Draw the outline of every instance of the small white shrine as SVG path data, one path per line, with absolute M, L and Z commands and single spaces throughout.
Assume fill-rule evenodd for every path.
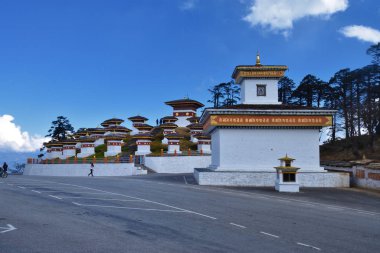
M 195 143 L 199 142 L 197 136 L 202 134 L 203 132 L 203 125 L 198 123 L 193 123 L 189 125 L 186 127 L 190 129 L 190 134 L 191 138 L 190 140 Z
M 50 159 L 52 159 L 61 158 L 62 156 L 63 147 L 62 143 L 58 142 L 52 142 L 50 146 L 51 146 L 50 151 Z
M 67 140 L 62 142 L 63 146 L 62 159 L 66 159 L 67 158 L 76 156 L 76 143 L 78 143 L 74 140 Z
M 187 119 L 196 116 L 197 109 L 202 107 L 205 106 L 201 103 L 197 101 L 191 99 L 185 98 L 186 99 L 182 99 L 165 102 L 165 103 L 173 108 L 173 116 L 177 118 L 176 124 L 180 127 L 185 127 L 189 124 L 188 123 Z
M 197 141 L 198 139 L 197 146 L 197 150 L 199 153 L 210 154 L 211 154 L 211 137 L 208 135 L 198 134 L 197 136 L 196 134 Z
M 109 126 L 104 129 L 105 130 L 104 137 L 108 136 L 117 135 L 125 136 L 129 135 L 129 134 L 132 130 L 129 129 L 123 126 Z
M 298 179 L 297 172 L 300 168 L 292 166 L 292 162 L 296 159 L 290 158 L 286 153 L 286 156 L 282 158 L 279 158 L 280 162 L 280 166 L 274 167 L 276 170 L 276 174 L 275 189 L 280 192 L 299 192 L 299 184 Z
M 90 156 L 95 154 L 95 143 L 94 145 L 95 139 L 93 138 L 86 137 L 86 138 L 79 139 L 79 140 L 81 144 L 80 151 L 77 155 L 78 158 L 82 158 Z
M 113 118 L 106 120 L 100 124 L 105 128 L 114 126 L 118 126 L 124 122 L 124 120 L 116 118 Z
M 182 139 L 182 136 L 176 133 L 171 133 L 173 134 L 169 134 L 165 137 L 168 139 L 168 149 L 167 153 L 170 154 L 179 154 L 181 153 L 180 146 L 180 139 Z
M 150 133 L 141 133 L 133 136 L 134 139 L 136 139 L 137 150 L 135 153 L 135 155 L 143 155 L 150 154 L 151 152 L 150 147 L 152 140 Z
M 79 129 L 78 129 L 76 133 L 73 135 L 77 142 L 76 145 L 76 149 L 80 149 L 81 148 L 81 144 L 80 139 L 85 138 L 90 136 L 89 132 L 85 128 L 81 128 Z
M 51 142 L 45 142 L 47 143 L 43 143 L 43 144 L 46 149 L 45 159 L 51 159 Z
M 89 134 L 90 139 L 91 138 L 92 138 L 96 139 L 94 143 L 95 147 L 99 146 L 104 144 L 104 136 L 106 132 L 106 129 L 104 128 L 90 128 L 87 130 Z
M 160 125 L 160 128 L 163 129 L 163 133 L 164 137 L 162 141 L 163 144 L 168 144 L 168 140 L 166 136 L 170 134 L 172 134 L 176 133 L 175 130 L 178 126 L 174 123 L 164 123 Z
M 145 124 L 140 123 L 142 124 L 136 124 L 135 127 L 138 131 L 138 134 L 145 134 L 150 133 L 153 128 L 153 126 L 143 123 Z
M 110 135 L 106 137 L 105 138 L 105 139 L 107 150 L 104 154 L 105 157 L 115 156 L 121 153 L 122 152 L 121 148 L 123 143 L 123 136 L 117 135 Z
M 137 115 L 138 116 L 133 116 L 128 118 L 132 123 L 132 125 L 131 130 L 132 130 L 131 134 L 134 135 L 139 133 L 139 131 L 136 127 L 136 125 L 142 124 L 146 124 L 146 121 L 149 120 L 145 117 Z

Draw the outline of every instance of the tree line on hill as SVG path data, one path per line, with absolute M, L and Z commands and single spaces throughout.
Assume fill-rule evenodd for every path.
M 354 154 L 357 153 L 357 146 L 355 143 L 355 137 L 364 135 L 368 135 L 368 147 L 373 151 L 376 135 L 380 135 L 380 43 L 369 47 L 366 53 L 372 57 L 372 62 L 368 65 L 361 68 L 355 69 L 344 68 L 338 71 L 327 81 L 325 81 L 312 74 L 306 74 L 297 87 L 293 80 L 286 76 L 279 80 L 278 86 L 279 94 L 279 101 L 285 104 L 332 109 L 337 111 L 333 120 L 333 124 L 328 133 L 329 137 L 328 142 L 335 142 L 341 135 L 352 144 Z M 211 94 L 211 98 L 208 102 L 212 103 L 216 107 L 237 104 L 239 100 L 239 87 L 231 81 L 231 82 L 219 84 L 208 90 Z

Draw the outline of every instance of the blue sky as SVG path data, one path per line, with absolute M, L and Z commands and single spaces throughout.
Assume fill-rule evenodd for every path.
M 97 127 L 103 120 L 113 117 L 127 118 L 137 114 L 150 118 L 153 125 L 156 118 L 171 114 L 171 110 L 163 102 L 188 96 L 204 103 L 209 99 L 208 88 L 218 83 L 228 81 L 235 66 L 243 64 L 254 64 L 256 52 L 260 51 L 262 64 L 283 64 L 289 67 L 287 75 L 298 83 L 305 75 L 311 73 L 327 81 L 335 72 L 345 67 L 356 68 L 369 64 L 371 59 L 364 53 L 370 45 L 380 40 L 380 3 L 375 0 L 257 0 L 253 1 L 235 0 L 76 0 L 57 0 L 35 1 L 1 0 L 0 5 L 0 85 L 1 89 L 0 116 L 7 115 L 13 116 L 0 119 L 7 126 L 0 129 L 0 150 L 30 151 L 38 145 L 39 136 L 46 135 L 52 121 L 59 115 L 67 116 L 75 127 Z

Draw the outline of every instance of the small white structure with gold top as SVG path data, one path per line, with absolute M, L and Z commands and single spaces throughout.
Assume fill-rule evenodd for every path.
M 137 150 L 135 153 L 135 155 L 146 155 L 151 153 L 150 146 L 152 141 L 152 137 L 150 133 L 146 132 L 147 133 L 140 133 L 133 136 L 134 139 L 136 139 Z
M 62 157 L 63 145 L 61 142 L 55 141 L 57 142 L 51 142 L 50 145 L 50 158 L 48 159 L 53 159 L 60 158 Z
M 45 159 L 51 159 L 51 142 L 45 142 L 47 143 L 43 143 L 43 146 L 46 148 Z
M 95 146 L 94 142 L 97 140 L 95 138 L 85 137 L 77 140 L 80 141 L 81 144 L 80 153 L 77 154 L 77 157 L 80 158 L 88 157 L 95 154 Z
M 201 103 L 197 101 L 187 98 L 183 98 L 185 99 L 182 99 L 170 101 L 165 102 L 165 103 L 173 108 L 173 116 L 177 118 L 176 124 L 180 127 L 185 127 L 189 124 L 188 123 L 187 119 L 196 116 L 197 109 L 202 107 L 205 106 Z
M 175 131 L 175 129 L 179 126 L 174 123 L 178 120 L 176 117 L 172 116 L 166 116 L 161 119 L 162 121 L 162 125 L 161 123 L 160 127 L 163 131 L 164 139 L 163 137 L 162 143 L 164 144 L 168 144 L 168 139 L 165 137 L 169 134 L 177 133 Z
M 170 134 L 166 135 L 166 137 L 168 140 L 168 149 L 167 153 L 170 154 L 179 154 L 181 153 L 180 146 L 180 139 L 184 138 L 179 134 L 175 133 Z
M 137 125 L 142 124 L 146 124 L 147 118 L 139 115 L 135 116 L 134 116 L 127 118 L 132 122 L 132 126 L 131 128 L 132 130 L 131 134 L 134 135 L 139 133 L 139 131 L 136 127 Z
M 196 116 L 186 119 L 191 123 L 186 127 L 190 129 L 190 137 L 191 137 L 190 141 L 194 143 L 196 143 L 198 142 L 198 138 L 197 140 L 196 135 L 202 134 L 203 130 L 203 125 L 198 123 L 200 118 Z
M 95 147 L 99 146 L 104 144 L 104 134 L 105 134 L 107 130 L 104 128 L 88 128 L 87 130 L 89 134 L 89 137 L 96 139 L 94 143 Z
M 153 128 L 154 127 L 148 124 L 142 123 L 140 124 L 136 124 L 135 127 L 139 131 L 138 134 L 143 134 L 150 133 Z
M 299 192 L 299 186 L 300 186 L 298 181 L 297 172 L 300 168 L 292 166 L 292 162 L 296 159 L 290 158 L 286 153 L 286 156 L 278 159 L 279 161 L 280 159 L 280 166 L 274 167 L 276 170 L 276 174 L 275 189 L 280 192 Z
M 73 139 L 74 140 L 68 140 L 62 141 L 63 146 L 62 159 L 65 159 L 69 157 L 73 157 L 76 156 L 76 145 L 77 141 Z
M 119 135 L 109 135 L 105 137 L 105 139 L 107 150 L 104 154 L 105 157 L 115 156 L 121 153 L 122 152 L 121 148 L 123 143 L 123 136 Z
M 199 134 L 194 137 L 197 138 L 197 150 L 199 153 L 210 154 L 211 154 L 211 137 L 208 135 Z

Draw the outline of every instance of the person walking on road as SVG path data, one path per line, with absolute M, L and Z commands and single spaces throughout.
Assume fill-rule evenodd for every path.
M 90 167 L 91 165 L 90 172 L 88 175 L 89 177 L 91 175 L 93 178 L 94 174 L 93 176 L 94 166 L 94 165 L 91 161 L 91 163 Z
M 4 177 L 4 178 L 8 176 L 7 170 L 8 168 L 8 166 L 6 162 L 4 162 L 2 169 L 2 177 Z

